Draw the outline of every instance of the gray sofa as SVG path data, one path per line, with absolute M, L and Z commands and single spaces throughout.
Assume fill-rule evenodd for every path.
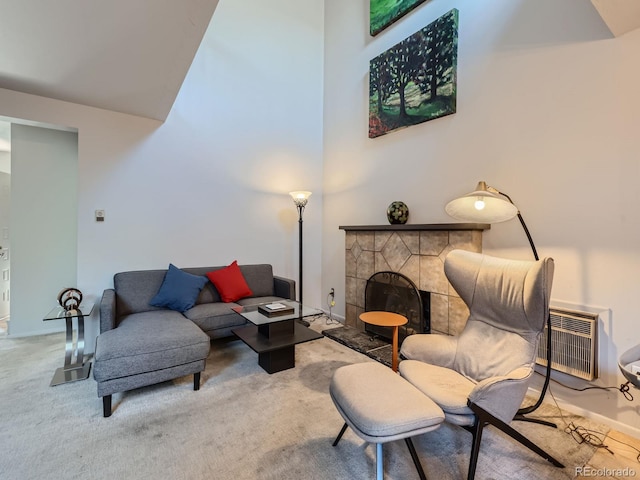
M 231 329 L 247 324 L 244 318 L 230 309 L 235 306 L 243 306 L 295 298 L 295 281 L 273 275 L 272 266 L 267 264 L 252 265 L 241 265 L 240 269 L 254 296 L 239 299 L 236 303 L 223 303 L 214 285 L 208 281 L 202 289 L 194 306 L 183 313 L 177 311 L 151 306 L 149 303 L 161 287 L 167 270 L 134 271 L 117 273 L 114 277 L 114 288 L 105 290 L 100 303 L 100 334 L 96 340 L 93 371 L 97 386 L 98 397 L 103 397 L 103 415 L 107 417 L 111 415 L 112 394 L 161 382 L 187 375 L 194 374 L 194 390 L 198 390 L 200 385 L 200 373 L 205 369 L 205 362 L 210 350 L 210 340 L 233 335 Z M 205 277 L 206 273 L 223 267 L 182 268 L 182 271 Z

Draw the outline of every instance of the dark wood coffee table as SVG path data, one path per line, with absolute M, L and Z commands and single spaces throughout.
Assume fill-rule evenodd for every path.
M 322 338 L 323 335 L 308 328 L 297 320 L 323 313 L 319 310 L 304 306 L 294 301 L 277 301 L 293 308 L 294 312 L 290 314 L 270 317 L 261 313 L 258 309 L 259 305 L 235 307 L 231 309 L 242 316 L 253 325 L 232 329 L 233 333 L 258 354 L 258 362 L 261 367 L 270 374 L 295 367 L 295 345 Z

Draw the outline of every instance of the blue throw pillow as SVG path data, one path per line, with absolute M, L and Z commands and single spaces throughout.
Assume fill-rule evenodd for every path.
M 150 302 L 151 306 L 162 307 L 181 312 L 184 312 L 194 306 L 198 296 L 201 290 L 208 281 L 207 277 L 195 275 L 185 272 L 170 264 L 160 289 Z

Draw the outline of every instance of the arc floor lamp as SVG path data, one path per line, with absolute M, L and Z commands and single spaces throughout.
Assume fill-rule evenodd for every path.
M 457 219 L 470 222 L 491 223 L 497 223 L 505 221 L 517 216 L 523 228 L 531 247 L 535 260 L 540 260 L 532 238 L 524 220 L 519 210 L 507 194 L 487 185 L 484 181 L 480 181 L 474 191 L 453 200 L 446 205 L 445 210 L 449 215 Z M 550 382 L 552 353 L 551 330 L 551 318 L 548 314 L 547 323 L 547 363 L 544 383 L 539 398 L 533 405 L 521 408 L 518 412 L 514 420 L 526 421 L 543 424 L 548 426 L 557 427 L 552 423 L 537 419 L 528 418 L 523 416 L 536 410 L 542 403 Z
M 298 224 L 299 222 L 299 301 L 302 306 L 303 299 L 303 211 L 308 202 L 308 200 L 312 193 L 308 191 L 294 191 L 289 193 L 291 196 L 297 208 L 299 217 Z

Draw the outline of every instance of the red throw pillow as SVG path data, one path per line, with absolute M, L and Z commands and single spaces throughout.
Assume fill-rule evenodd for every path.
M 214 271 L 208 272 L 206 275 L 216 288 L 220 295 L 223 302 L 234 302 L 242 298 L 248 297 L 253 295 L 253 294 L 235 260 L 231 265 Z

